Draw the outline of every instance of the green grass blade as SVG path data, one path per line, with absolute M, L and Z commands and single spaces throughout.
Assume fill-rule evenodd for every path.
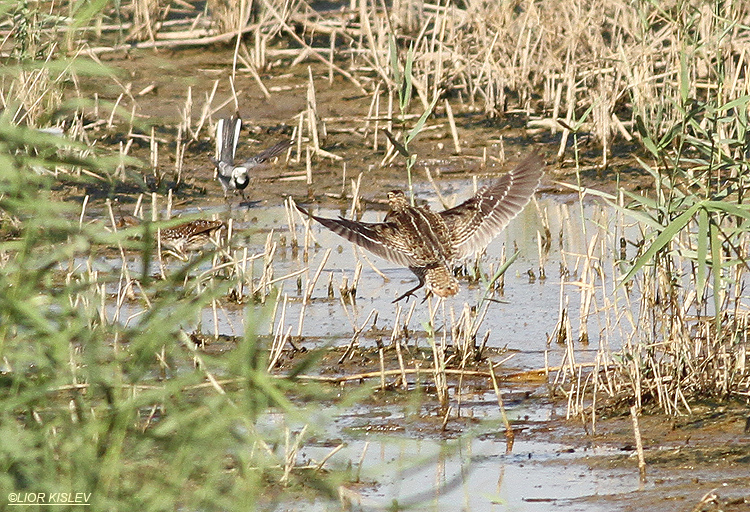
M 708 241 L 710 234 L 708 230 L 708 213 L 706 209 L 702 208 L 698 212 L 697 250 L 697 264 L 696 291 L 699 302 L 703 296 L 706 282 L 707 262 Z
M 750 220 L 750 204 L 736 204 L 720 201 L 706 201 L 704 203 L 707 209 L 724 213 Z
M 623 278 L 619 286 L 627 282 L 642 268 L 653 259 L 657 252 L 665 248 L 689 222 L 695 214 L 703 205 L 703 203 L 696 203 L 676 218 L 666 226 L 656 238 L 645 252 L 636 260 L 631 268 Z
M 516 251 L 494 274 L 490 280 L 486 283 L 485 287 L 485 291 L 482 300 L 483 302 L 489 296 L 491 292 L 491 288 L 498 279 L 502 276 L 518 257 L 520 253 L 519 251 Z
M 402 113 L 405 113 L 407 109 L 412 95 L 413 79 L 412 70 L 414 58 L 414 49 L 412 44 L 408 50 L 404 69 L 403 82 L 404 93 L 402 98 L 402 102 L 400 106 Z
M 714 316 L 716 332 L 716 337 L 720 336 L 721 328 L 721 318 L 722 288 L 722 273 L 721 250 L 721 244 L 719 240 L 719 227 L 712 223 L 709 227 L 710 229 L 711 251 L 711 257 L 713 276 Z
M 405 140 L 407 148 L 410 142 L 415 139 L 420 132 L 424 126 L 428 117 L 433 111 L 435 106 L 438 99 L 437 94 L 427 110 L 425 110 L 416 124 L 408 134 Z

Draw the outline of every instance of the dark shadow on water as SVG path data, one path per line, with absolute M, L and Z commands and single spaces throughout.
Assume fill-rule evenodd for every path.
M 248 208 L 248 209 L 256 207 L 262 204 L 264 202 L 261 200 L 241 200 L 238 204 L 237 206 L 241 208 Z

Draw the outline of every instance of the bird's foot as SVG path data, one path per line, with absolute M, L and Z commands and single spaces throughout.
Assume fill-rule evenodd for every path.
M 425 284 L 421 283 L 419 285 L 409 290 L 397 298 L 392 301 L 392 303 L 396 303 L 405 298 L 408 300 L 411 296 L 415 296 L 414 292 L 418 290 L 424 286 L 424 285 Z M 422 302 L 424 302 L 429 295 L 430 294 L 429 290 L 427 294 L 425 297 Z
M 409 298 L 415 295 L 412 290 L 410 290 L 400 296 L 392 301 L 392 303 L 396 303 L 400 301 L 405 298 L 407 299 L 407 303 Z

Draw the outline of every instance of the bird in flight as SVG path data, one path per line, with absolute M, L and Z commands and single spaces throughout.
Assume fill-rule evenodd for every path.
M 426 285 L 431 292 L 440 297 L 450 297 L 459 291 L 459 283 L 452 271 L 455 264 L 464 258 L 484 249 L 523 209 L 534 193 L 540 182 L 544 167 L 543 159 L 535 153 L 528 156 L 512 170 L 481 189 L 473 196 L 458 206 L 439 212 L 434 212 L 428 208 L 411 206 L 401 190 L 388 192 L 389 211 L 382 222 L 376 223 L 357 222 L 340 217 L 336 219 L 314 216 L 298 205 L 298 210 L 342 237 L 394 263 L 408 267 L 418 277 L 419 283 L 393 301 L 399 301 Z
M 223 188 L 225 197 L 231 191 L 239 191 L 244 198 L 244 189 L 249 185 L 249 172 L 255 168 L 288 149 L 292 144 L 292 140 L 286 140 L 264 150 L 240 164 L 235 165 L 235 155 L 239 139 L 242 122 L 239 116 L 236 114 L 229 119 L 223 118 L 218 121 L 216 132 L 216 157 L 210 157 L 217 170 L 217 177 Z

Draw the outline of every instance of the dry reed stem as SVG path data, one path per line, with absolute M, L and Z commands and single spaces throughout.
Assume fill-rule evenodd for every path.
M 300 432 L 295 436 L 293 442 L 290 444 L 290 437 L 291 431 L 285 426 L 285 442 L 284 451 L 285 455 L 284 460 L 284 473 L 280 480 L 281 484 L 286 485 L 289 481 L 289 477 L 292 470 L 296 465 L 297 456 L 302 444 L 302 440 L 307 430 L 308 425 L 304 425 Z
M 359 338 L 359 337 L 364 330 L 372 316 L 377 314 L 377 310 L 372 309 L 363 323 L 359 327 L 353 322 L 354 333 L 347 348 L 344 353 L 338 361 L 338 364 L 342 364 L 353 352 L 353 349 Z M 375 375 L 382 375 L 383 380 L 385 376 L 385 370 L 381 367 L 381 372 L 375 372 Z M 383 387 L 385 382 L 381 380 Z M 344 309 L 346 312 L 346 308 L 344 305 Z
M 491 361 L 488 364 L 489 371 L 494 391 L 496 395 L 502 418 L 504 424 L 506 429 L 505 433 L 507 445 L 507 452 L 511 453 L 515 435 L 506 413 L 502 398 L 502 394 L 499 388 L 493 365 Z
M 354 481 L 356 482 L 360 482 L 361 473 L 366 454 L 369 446 L 370 442 L 369 440 L 365 441 L 357 466 L 357 469 Z
M 461 146 L 455 121 L 452 108 L 447 98 L 444 103 L 446 112 L 448 119 L 452 138 L 454 146 L 454 150 L 455 154 L 460 155 L 462 154 Z
M 640 478 L 641 482 L 644 482 L 646 478 L 646 466 L 642 441 L 638 417 L 638 410 L 635 406 L 631 406 L 630 411 L 636 445 L 636 451 L 638 458 L 638 465 Z
M 272 5 L 266 0 L 262 0 L 267 8 L 277 20 L 279 24 L 288 35 L 307 50 L 309 54 L 327 66 L 346 78 L 359 89 L 362 94 L 367 94 L 366 90 L 356 78 L 348 72 L 333 63 L 327 59 L 318 51 L 309 46 L 303 39 L 298 36 L 293 28 L 288 25 L 284 19 Z
M 344 443 L 340 443 L 327 454 L 315 467 L 315 472 L 320 472 L 327 461 L 347 445 Z

